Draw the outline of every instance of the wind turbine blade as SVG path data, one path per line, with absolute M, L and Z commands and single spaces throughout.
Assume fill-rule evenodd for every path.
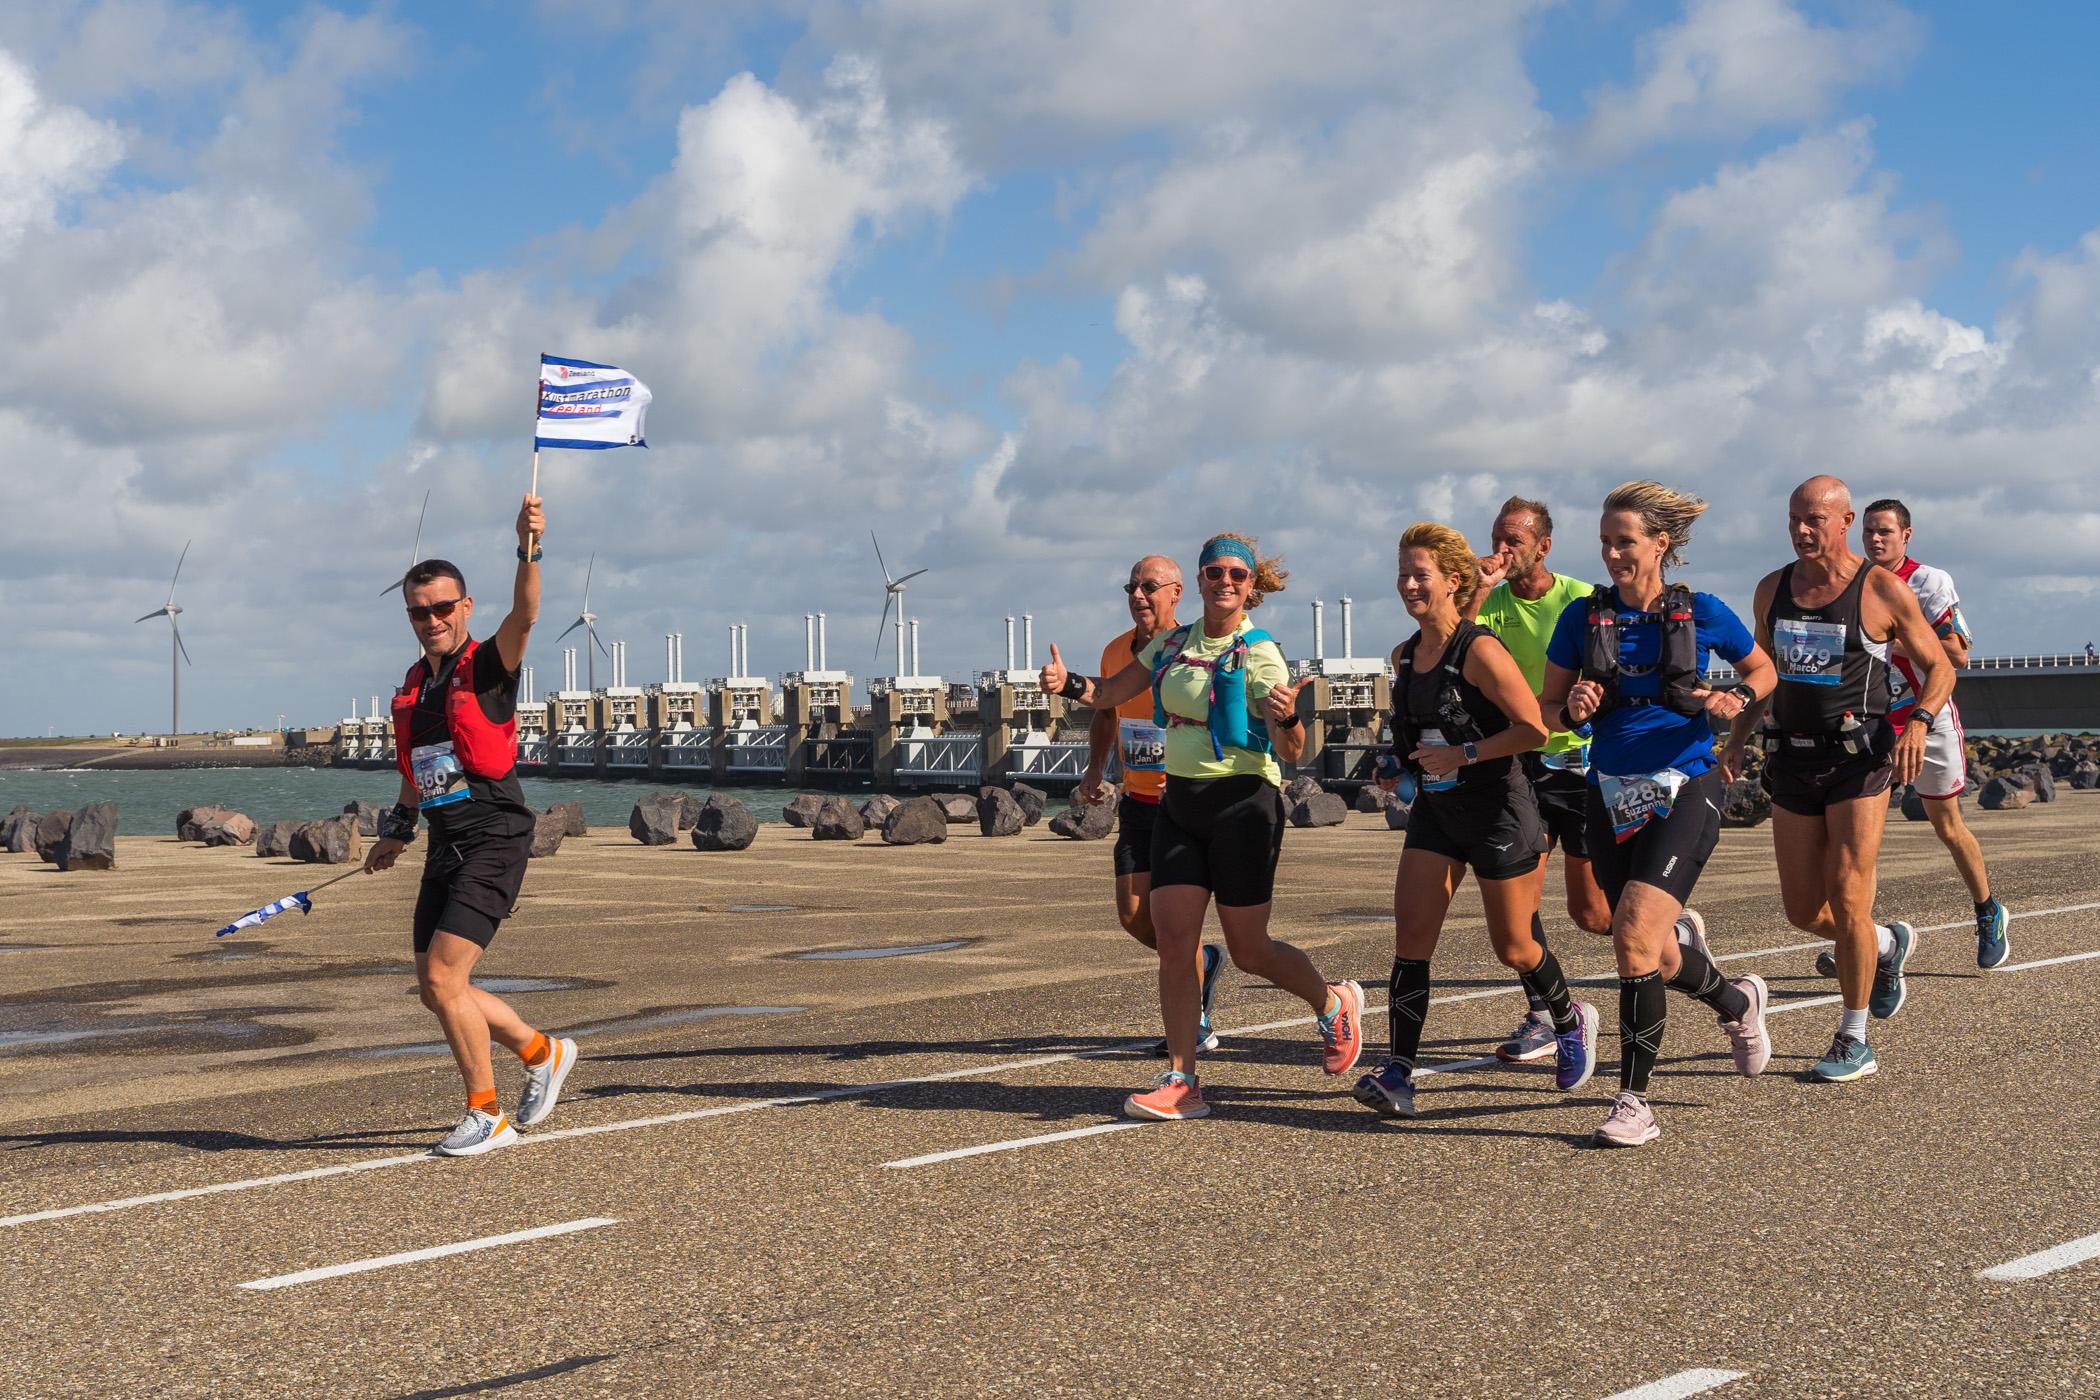
M 554 639 L 558 641 L 564 638 L 579 627 L 585 626 L 586 624 L 583 618 L 580 617 L 561 633 Z
M 587 564 L 586 586 L 584 596 L 582 612 L 589 613 L 589 599 L 591 579 L 594 572 L 595 558 L 595 553 L 593 552 Z
M 878 562 L 881 567 L 885 577 L 886 584 L 893 583 L 880 549 L 879 542 L 871 528 L 870 534 L 871 539 L 878 557 Z
M 402 577 L 383 588 L 380 596 L 400 590 L 404 592 L 405 597 L 406 572 Z
M 906 575 L 895 581 L 899 585 L 906 584 L 909 580 L 921 576 L 931 570 L 923 568 Z
M 183 563 L 186 559 L 187 551 L 193 542 L 187 540 L 178 560 L 178 564 L 171 580 L 170 592 L 167 600 L 172 603 L 177 583 Z
M 170 621 L 176 644 L 186 664 L 193 664 L 187 653 L 186 646 L 183 642 L 180 635 L 179 626 L 171 614 Z
M 425 520 L 430 492 L 427 488 L 419 514 L 414 541 L 411 552 L 410 567 L 419 562 L 420 540 L 421 533 Z
M 588 636 L 597 649 L 609 659 L 611 655 L 605 644 L 596 637 L 595 627 L 587 628 Z
M 881 654 L 883 636 L 895 598 L 894 594 L 886 593 L 883 614 L 878 623 L 878 630 L 873 653 L 872 661 L 879 662 Z

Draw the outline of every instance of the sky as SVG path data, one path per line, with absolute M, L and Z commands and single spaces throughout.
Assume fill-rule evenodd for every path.
M 1596 504 L 1620 481 L 1653 477 L 1710 500 L 1680 576 L 1746 610 L 1756 578 L 1786 560 L 1785 494 L 1819 471 L 1911 505 L 1917 556 L 1954 572 L 1982 656 L 2074 650 L 2100 632 L 2100 167 L 2096 8 L 1987 6 L 1757 0 L 1229 4 L 1114 0 L 739 0 L 571 5 L 201 5 L 162 0 L 53 0 L 0 13 L 0 457 L 0 737 L 166 728 L 171 658 L 161 606 L 179 553 L 185 729 L 328 723 L 394 685 L 417 653 L 394 596 L 427 491 L 424 549 L 464 567 L 485 636 L 507 608 L 539 353 L 621 364 L 653 387 L 647 450 L 544 453 L 545 598 L 529 661 L 551 690 L 591 557 L 600 637 L 628 641 L 632 683 L 662 680 L 665 632 L 685 633 L 689 680 L 724 673 L 730 624 L 747 623 L 756 671 L 800 668 L 805 612 L 828 613 L 831 662 L 863 678 L 891 673 L 872 529 L 922 623 L 923 669 L 957 679 L 1002 663 L 1004 615 L 1033 613 L 1037 647 L 1089 658 L 1126 622 L 1119 583 L 1140 554 L 1193 556 L 1211 532 L 1255 533 L 1292 575 L 1257 616 L 1296 656 L 1310 652 L 1310 601 L 1355 598 L 1357 651 L 1381 653 L 1408 630 L 1392 586 L 1396 537 L 1418 518 L 1455 523 L 1483 550 L 1495 505 L 1518 492 L 1553 506 L 1559 568 L 1597 577 Z

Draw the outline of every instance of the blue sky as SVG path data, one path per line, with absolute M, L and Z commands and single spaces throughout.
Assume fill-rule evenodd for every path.
M 1412 518 L 1446 518 L 1482 536 L 1494 501 L 1519 488 L 1581 509 L 1626 476 L 1658 475 L 1715 502 L 1694 567 L 1738 603 L 1774 555 L 1786 487 L 1825 466 L 1915 498 L 1922 554 L 1956 569 L 1987 651 L 2053 649 L 2092 630 L 2100 499 L 2086 464 L 2100 354 L 2100 180 L 2090 7 L 2048 6 L 2009 24 L 1990 6 L 1752 0 L 1387 7 L 1309 3 L 1291 15 L 1097 3 L 638 4 L 591 28 L 556 6 L 235 6 L 95 0 L 0 17 L 0 303 L 29 369 L 0 394 L 0 443 L 18 463 L 0 578 L 14 649 L 70 693 L 0 695 L 0 733 L 146 727 L 167 663 L 136 617 L 187 537 L 194 723 L 328 717 L 396 671 L 406 633 L 370 601 L 431 489 L 437 542 L 500 576 L 534 352 L 622 360 L 657 388 L 649 454 L 551 466 L 550 617 L 600 554 L 598 608 L 645 658 L 674 627 L 699 640 L 747 620 L 762 668 L 798 665 L 803 610 L 873 636 L 865 529 L 936 570 L 916 593 L 930 662 L 958 676 L 995 659 L 1001 612 L 1028 610 L 1075 646 L 1115 620 L 1112 580 L 1136 553 L 1233 524 L 1302 560 L 1279 628 L 1290 637 L 1311 597 L 1354 593 L 1389 632 L 1391 539 Z M 286 659 L 283 618 L 330 629 L 328 663 Z M 1559 553 L 1576 572 L 1593 553 L 1578 525 Z

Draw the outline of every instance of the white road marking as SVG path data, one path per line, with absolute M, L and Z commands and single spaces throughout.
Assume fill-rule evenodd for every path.
M 1617 1393 L 1607 1400 L 1676 1400 L 1714 1390 L 1744 1377 L 1748 1373 L 1708 1368 L 1697 1368 L 1688 1370 Z
M 1977 1277 L 1996 1282 L 2019 1282 L 2041 1277 L 2100 1257 L 2100 1234 L 2095 1234 L 2025 1256 L 1980 1272 Z
M 592 1217 L 466 1241 L 300 1271 L 241 1283 L 237 1287 L 255 1291 L 266 1291 L 405 1264 L 579 1232 L 620 1223 L 612 1218 Z
M 807 1093 L 551 1131 L 535 1130 L 522 1137 L 518 1147 L 858 1096 L 905 1087 L 986 1076 L 1069 1061 L 1123 1054 L 1147 1047 L 1150 1041 L 1135 1040 L 1093 1050 L 1068 1052 L 864 1084 L 839 1086 Z M 363 1172 L 435 1160 L 435 1153 L 423 1152 L 367 1160 L 0 1217 L 0 1229 Z M 1311 1025 L 1315 1018 L 1304 1015 L 1232 1029 L 1234 1036 Z M 2032 918 L 2100 909 L 2100 902 L 2012 913 L 2010 919 Z M 1432 1004 L 1514 994 L 1521 989 L 1513 982 L 1508 987 L 1432 998 Z M 1723 955 L 1718 961 L 1826 946 L 1818 942 Z M 1920 934 L 1974 926 L 1969 920 L 1916 928 Z M 1832 997 L 1791 1003 L 1768 1012 L 1835 1002 Z M 1996 969 L 1999 973 L 2049 965 L 2050 961 Z M 1386 1008 L 1366 1006 L 1364 1015 L 1373 1015 Z M 2069 958 L 2073 961 L 2100 953 Z
M 2054 966 L 2100 958 L 2100 949 L 2081 953 L 2003 966 L 1993 970 L 1994 973 L 2014 972 Z
M 1154 1125 L 1151 1121 L 1125 1120 L 1099 1124 L 1087 1127 L 972 1146 L 887 1162 L 884 1167 L 899 1169 L 929 1165 L 953 1160 L 1094 1136 Z

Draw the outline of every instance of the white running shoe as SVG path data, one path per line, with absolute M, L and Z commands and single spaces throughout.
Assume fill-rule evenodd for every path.
M 1713 955 L 1706 937 L 1704 917 L 1695 909 L 1685 907 L 1674 925 L 1679 944 L 1695 947 L 1711 962 Z
M 517 1126 L 530 1128 L 544 1121 L 554 1109 L 565 1081 L 577 1057 L 576 1043 L 570 1038 L 551 1039 L 548 1058 L 539 1065 L 526 1067 L 525 1082 L 518 1101 Z
M 452 1132 L 432 1149 L 439 1155 L 464 1157 L 478 1155 L 515 1143 L 519 1139 L 516 1130 L 507 1116 L 469 1108 Z

